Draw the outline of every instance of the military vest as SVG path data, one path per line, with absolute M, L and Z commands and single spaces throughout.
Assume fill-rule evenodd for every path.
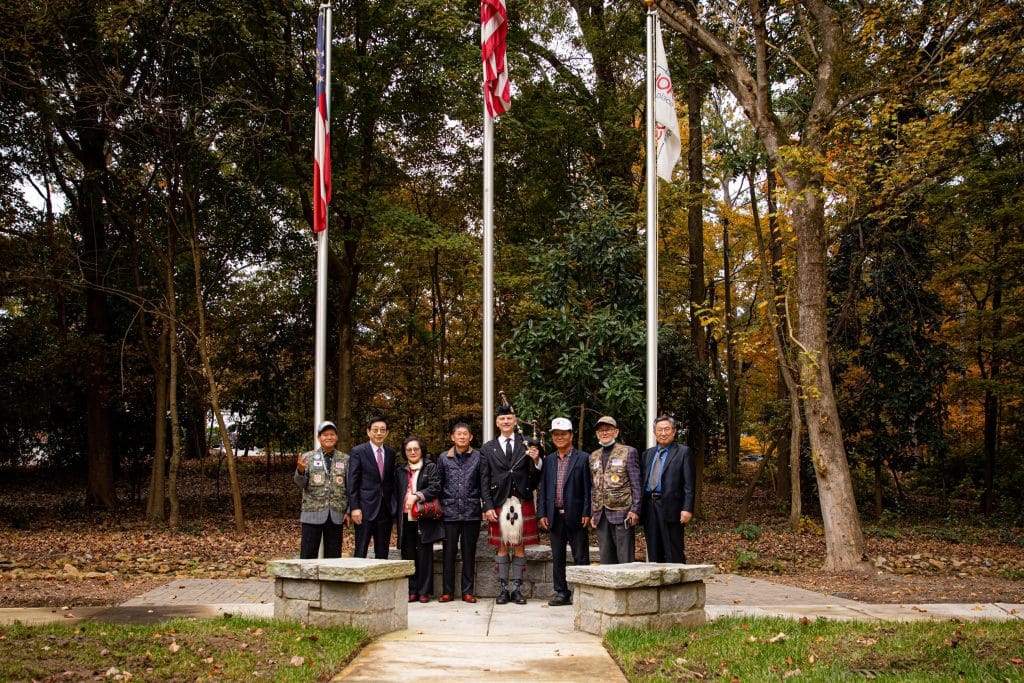
M 592 509 L 595 513 L 603 509 L 627 511 L 633 506 L 632 494 L 627 466 L 628 447 L 620 443 L 616 443 L 613 447 L 605 467 L 602 462 L 602 447 L 590 454 L 589 464 L 593 476 Z
M 331 508 L 344 514 L 348 506 L 346 486 L 347 481 L 349 454 L 336 450 L 333 454 L 331 466 L 329 471 L 321 448 L 307 454 L 307 469 L 308 483 L 303 492 L 302 510 L 308 512 L 317 512 Z

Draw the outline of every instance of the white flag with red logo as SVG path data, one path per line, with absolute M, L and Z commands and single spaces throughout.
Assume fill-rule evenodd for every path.
M 315 121 L 313 174 L 313 229 L 316 234 L 327 229 L 327 208 L 331 198 L 331 170 L 329 125 L 326 95 L 327 82 L 326 51 L 330 46 L 330 40 L 326 33 L 326 12 L 321 8 L 317 25 L 316 50 Z
M 672 181 L 672 171 L 681 154 L 681 140 L 675 105 L 672 83 L 667 64 L 659 22 L 657 26 L 656 39 L 655 103 L 656 143 L 657 153 L 657 175 L 667 181 Z
M 509 110 L 511 105 L 511 96 L 506 59 L 507 15 L 505 0 L 481 0 L 481 48 L 484 73 L 484 95 L 487 113 L 492 118 Z

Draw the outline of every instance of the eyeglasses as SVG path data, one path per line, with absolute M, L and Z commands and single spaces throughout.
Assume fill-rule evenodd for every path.
M 658 428 L 653 431 L 658 434 L 662 434 L 671 433 L 676 430 L 674 429 L 676 428 L 668 427 L 664 427 L 662 428 Z
M 377 428 L 371 428 L 369 431 L 372 433 L 385 433 L 389 430 L 386 428 L 387 427 L 383 428 L 375 427 Z

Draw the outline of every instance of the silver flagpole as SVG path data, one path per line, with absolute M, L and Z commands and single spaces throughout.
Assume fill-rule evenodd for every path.
M 488 113 L 484 93 L 483 185 L 483 376 L 482 417 L 483 443 L 494 438 L 494 333 L 493 308 L 493 200 L 494 196 L 493 179 L 493 146 L 494 120 Z
M 646 243 L 646 322 L 647 332 L 646 355 L 646 408 L 647 422 L 645 431 L 648 449 L 656 444 L 653 429 L 654 420 L 657 416 L 658 344 L 658 187 L 655 129 L 655 42 L 657 27 L 657 13 L 653 6 L 653 0 L 647 0 L 648 11 L 647 16 L 646 148 L 647 201 Z
M 328 227 L 329 213 L 325 207 L 324 230 L 317 234 L 317 270 L 315 354 L 313 449 L 319 445 L 316 436 L 317 426 L 324 420 L 325 410 L 327 290 L 328 254 Z M 331 93 L 331 56 L 332 34 L 332 14 L 330 4 L 320 5 L 325 11 L 325 59 L 326 81 L 325 88 L 326 110 L 326 136 L 329 140 Z

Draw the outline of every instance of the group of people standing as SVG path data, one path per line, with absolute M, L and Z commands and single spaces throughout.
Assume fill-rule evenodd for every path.
M 429 602 L 433 594 L 433 543 L 444 541 L 441 602 L 450 602 L 458 595 L 467 603 L 477 602 L 474 589 L 476 548 L 481 520 L 488 522 L 488 543 L 496 548 L 495 563 L 501 589 L 495 603 L 527 603 L 522 591 L 526 568 L 525 547 L 539 543 L 539 528 L 549 532 L 552 552 L 554 594 L 548 604 L 555 606 L 573 603 L 565 572 L 567 545 L 576 565 L 589 564 L 589 528 L 596 529 L 601 565 L 635 561 L 635 525 L 644 525 L 648 561 L 685 563 L 683 527 L 692 518 L 695 472 L 689 448 L 675 442 L 678 428 L 672 416 L 659 416 L 653 424 L 657 445 L 641 453 L 618 441 L 619 429 L 613 416 L 600 417 L 595 428 L 600 447 L 590 454 L 573 447 L 574 430 L 569 418 L 554 418 L 549 433 L 556 450 L 543 458 L 537 444 L 527 442 L 516 432 L 517 419 L 509 406 L 501 406 L 495 421 L 500 435 L 474 450 L 470 425 L 460 421 L 451 428 L 451 447 L 430 461 L 423 440 L 410 435 L 401 445 L 405 463 L 397 467 L 397 452 L 385 444 L 389 429 L 385 418 L 374 416 L 367 423 L 368 441 L 353 448 L 350 455 L 336 450 L 338 428 L 330 421 L 318 425 L 319 448 L 299 456 L 293 481 L 303 490 L 300 558 L 317 558 L 322 541 L 324 557 L 341 557 L 342 529 L 350 524 L 355 528 L 355 557 L 367 557 L 372 539 L 376 559 L 387 558 L 392 528 L 396 521 L 401 558 L 414 561 L 415 573 L 409 577 L 409 601 Z M 463 558 L 458 594 L 455 590 L 457 556 Z

